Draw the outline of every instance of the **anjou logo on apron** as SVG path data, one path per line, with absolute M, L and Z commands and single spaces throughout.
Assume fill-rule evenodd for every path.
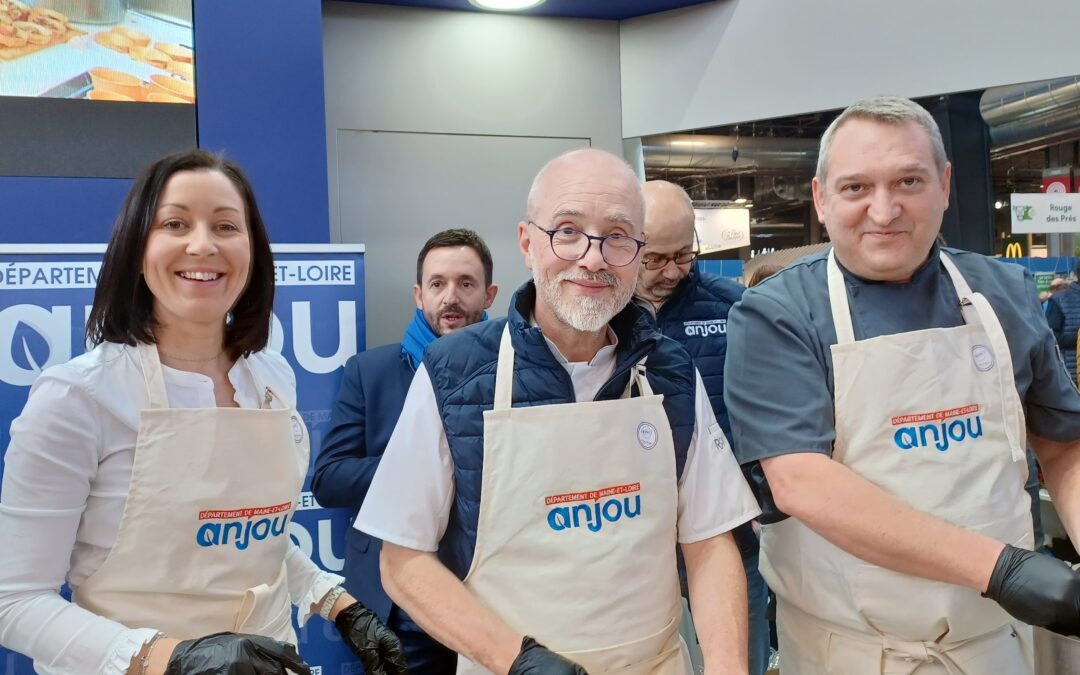
M 246 508 L 230 510 L 204 510 L 199 512 L 199 522 L 206 521 L 199 528 L 196 534 L 196 543 L 202 547 L 225 546 L 231 543 L 239 550 L 246 550 L 253 539 L 257 541 L 280 536 L 285 532 L 292 506 L 292 501 L 270 506 Z
M 604 522 L 614 523 L 624 518 L 634 518 L 641 514 L 641 482 L 589 491 L 559 494 L 545 497 L 545 506 L 555 506 L 548 512 L 547 521 L 552 530 L 559 531 L 579 528 L 584 525 L 590 532 L 600 532 Z
M 940 452 L 949 451 L 951 442 L 960 443 L 966 440 L 979 438 L 983 433 L 982 421 L 980 415 L 980 404 L 971 404 L 961 407 L 926 413 L 904 415 L 892 417 L 890 421 L 893 426 L 899 426 L 894 435 L 894 443 L 902 450 L 933 446 Z

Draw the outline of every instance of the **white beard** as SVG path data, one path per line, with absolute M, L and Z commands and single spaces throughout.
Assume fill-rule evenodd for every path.
M 549 306 L 556 318 L 561 322 L 577 331 L 592 333 L 600 331 L 631 300 L 634 284 L 623 287 L 616 276 L 608 272 L 591 273 L 579 268 L 558 273 L 552 281 L 542 278 L 534 268 L 533 279 L 541 299 Z M 610 284 L 614 292 L 598 297 L 580 297 L 571 299 L 566 297 L 561 288 L 562 282 L 569 280 L 585 280 L 598 281 Z

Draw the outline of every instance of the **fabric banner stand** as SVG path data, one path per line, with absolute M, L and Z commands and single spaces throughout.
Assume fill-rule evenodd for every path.
M 277 287 L 270 347 L 284 355 L 296 373 L 298 406 L 311 434 L 312 466 L 329 425 L 330 413 L 337 396 L 344 362 L 364 347 L 364 249 L 363 245 L 309 244 L 281 244 L 273 246 Z M 64 362 L 85 351 L 84 326 L 92 302 L 104 245 L 0 245 L 0 479 L 3 474 L 3 455 L 10 441 L 10 422 L 20 414 L 33 381 L 44 368 Z M 294 541 L 324 569 L 341 573 L 349 513 L 339 509 L 321 509 L 310 492 L 311 466 L 289 531 Z M 364 673 L 361 665 L 341 640 L 334 625 L 316 616 L 297 632 L 300 653 L 312 667 L 313 675 L 343 675 Z M 30 659 L 0 648 L 0 675 L 33 675 Z

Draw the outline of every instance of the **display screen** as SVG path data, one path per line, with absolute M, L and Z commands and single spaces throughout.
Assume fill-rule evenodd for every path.
M 154 4 L 155 11 L 142 10 L 121 0 L 0 0 L 0 95 L 33 97 L 183 104 L 191 104 L 195 101 L 193 37 L 190 0 L 171 0 Z
M 0 120 L 0 140 L 6 147 L 0 155 L 0 175 L 90 177 L 131 177 L 146 163 L 167 152 L 196 145 L 196 68 L 191 0 L 0 0 Z

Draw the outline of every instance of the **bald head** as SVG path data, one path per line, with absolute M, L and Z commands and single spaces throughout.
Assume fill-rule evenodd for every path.
M 643 269 L 639 277 L 636 291 L 638 296 L 658 306 L 672 296 L 681 282 L 689 274 L 691 262 L 677 263 L 684 256 L 691 258 L 695 248 L 695 215 L 690 198 L 681 186 L 665 181 L 656 180 L 644 183 L 643 190 L 646 204 L 645 225 L 646 244 L 642 255 Z
M 528 219 L 539 222 L 549 218 L 553 200 L 557 201 L 560 195 L 585 183 L 593 183 L 596 199 L 609 202 L 622 201 L 627 203 L 623 215 L 636 233 L 642 233 L 645 207 L 640 184 L 632 169 L 622 158 L 603 150 L 589 148 L 566 152 L 548 162 L 537 174 L 530 189 L 527 204 Z
M 645 224 L 645 232 L 647 240 L 665 246 L 675 246 L 673 251 L 687 245 L 692 245 L 694 240 L 695 215 L 690 198 L 682 187 L 666 181 L 656 180 L 644 183 L 643 190 L 646 205 Z

